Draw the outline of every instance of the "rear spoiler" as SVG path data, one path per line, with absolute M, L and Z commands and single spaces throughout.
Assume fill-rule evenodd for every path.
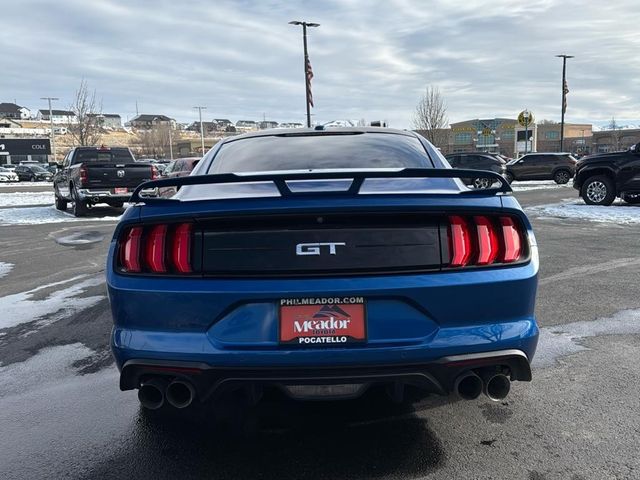
M 459 193 L 467 195 L 486 195 L 512 192 L 510 185 L 502 176 L 494 172 L 481 170 L 453 169 L 409 168 L 398 170 L 346 171 L 314 172 L 294 172 L 245 174 L 227 173 L 223 174 L 195 175 L 156 180 L 143 183 L 137 187 L 131 197 L 130 202 L 174 202 L 180 199 L 169 198 L 140 196 L 141 191 L 151 189 L 192 185 L 225 184 L 257 182 L 273 182 L 280 193 L 283 197 L 300 196 L 319 193 L 317 192 L 294 192 L 287 186 L 287 181 L 296 180 L 316 180 L 353 179 L 352 183 L 349 189 L 334 193 L 338 194 L 357 195 L 366 179 L 378 178 L 401 179 L 414 178 L 418 179 L 437 178 L 485 178 L 499 181 L 500 186 L 482 189 L 470 189 Z

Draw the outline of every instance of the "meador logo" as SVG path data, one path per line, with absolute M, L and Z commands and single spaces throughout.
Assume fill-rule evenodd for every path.
M 349 319 L 341 319 L 339 320 L 331 316 L 328 320 L 306 320 L 301 322 L 297 321 L 294 321 L 294 329 L 296 333 L 306 333 L 321 330 L 334 330 L 334 331 L 347 329 L 351 320 Z
M 321 330 L 328 331 L 335 331 L 348 329 L 351 321 L 349 314 L 339 307 L 326 305 L 322 307 L 311 319 L 300 321 L 295 320 L 293 325 L 295 333 L 307 333 Z

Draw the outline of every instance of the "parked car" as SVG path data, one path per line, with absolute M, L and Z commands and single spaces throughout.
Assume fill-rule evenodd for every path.
M 495 154 L 480 152 L 472 153 L 460 153 L 450 154 L 445 157 L 452 167 L 462 169 L 481 170 L 492 171 L 503 176 L 506 174 L 506 163 L 499 155 Z M 462 179 L 467 185 L 472 185 L 476 188 L 488 188 L 492 182 L 487 178 L 478 177 L 474 178 Z
M 524 155 L 518 159 L 513 160 L 507 164 L 507 177 L 508 181 L 519 180 L 519 181 L 530 180 L 553 180 L 558 184 L 567 184 L 574 174 L 577 161 L 570 153 L 530 153 Z
M 178 159 L 172 162 L 164 169 L 163 176 L 170 177 L 170 178 L 177 177 L 187 176 L 190 174 L 201 159 L 201 157 L 188 157 L 184 158 Z
M 371 128 L 305 129 L 260 132 L 224 139 L 209 151 L 189 177 L 166 178 L 139 186 L 115 230 L 107 260 L 107 284 L 114 324 L 110 343 L 120 374 L 120 389 L 137 389 L 140 402 L 146 409 L 183 408 L 232 393 L 256 402 L 264 390 L 278 389 L 295 399 L 340 399 L 357 397 L 373 386 L 382 386 L 399 402 L 407 385 L 443 395 L 453 392 L 465 399 L 475 399 L 483 392 L 496 402 L 507 395 L 512 381 L 529 381 L 539 331 L 534 317 L 539 255 L 531 226 L 505 179 L 492 172 L 484 173 L 501 187 L 471 194 L 457 179 L 469 172 L 452 169 L 429 141 L 412 132 Z M 168 186 L 181 187 L 173 199 L 145 198 L 143 191 Z
M 41 166 L 33 164 L 29 165 L 21 165 L 16 166 L 14 171 L 17 175 L 20 181 L 29 181 L 33 182 L 38 181 L 51 181 L 53 177 L 53 174 Z
M 2 167 L 0 167 L 0 182 L 18 182 L 19 178 L 17 174 L 13 171 L 9 169 Z
M 579 192 L 586 204 L 593 205 L 611 205 L 617 196 L 629 204 L 640 204 L 640 142 L 626 151 L 621 152 L 598 154 L 585 157 L 578 162 L 574 179 L 573 185 Z
M 73 149 L 67 154 L 53 179 L 56 209 L 66 210 L 69 202 L 73 204 L 73 212 L 75 216 L 83 216 L 87 214 L 91 206 L 100 203 L 105 203 L 114 207 L 122 207 L 136 187 L 146 181 L 159 178 L 159 173 L 153 165 L 142 163 L 136 163 L 131 152 L 128 148 L 102 147 L 78 147 Z

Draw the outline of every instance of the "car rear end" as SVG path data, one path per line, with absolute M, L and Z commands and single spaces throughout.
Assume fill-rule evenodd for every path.
M 240 390 L 255 399 L 264 388 L 277 388 L 294 398 L 352 398 L 379 384 L 400 400 L 407 385 L 443 395 L 453 392 L 471 400 L 483 391 L 495 401 L 507 395 L 511 381 L 531 381 L 530 363 L 536 348 L 538 332 L 534 316 L 538 261 L 536 241 L 528 221 L 514 197 L 502 194 L 510 188 L 495 175 L 494 179 L 501 187 L 480 192 L 466 189 L 431 146 L 425 144 L 426 168 L 257 175 L 212 175 L 160 181 L 181 183 L 180 193 L 173 199 L 147 199 L 126 212 L 113 237 L 106 270 L 114 324 L 111 347 L 121 372 L 121 389 L 138 389 L 141 402 L 148 408 L 159 408 L 165 401 L 178 409 Z

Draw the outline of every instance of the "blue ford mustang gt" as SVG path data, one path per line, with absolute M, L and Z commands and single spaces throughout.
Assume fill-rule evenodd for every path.
M 278 389 L 295 399 L 336 399 L 357 397 L 373 386 L 382 386 L 395 400 L 402 400 L 407 385 L 428 392 L 474 400 L 482 393 L 494 401 L 506 397 L 512 381 L 531 381 L 531 363 L 539 336 L 534 314 L 538 267 L 537 245 L 531 226 L 505 180 L 494 172 L 481 172 L 491 183 L 487 189 L 468 189 L 460 179 L 478 176 L 478 171 L 454 170 L 427 140 L 410 132 L 377 128 L 272 130 L 229 138 L 219 143 L 203 157 L 191 176 L 147 182 L 139 187 L 114 233 L 108 257 L 107 282 L 114 324 L 111 340 L 123 390 L 136 389 L 144 408 L 179 408 L 216 399 L 232 392 L 257 400 L 265 389 Z

